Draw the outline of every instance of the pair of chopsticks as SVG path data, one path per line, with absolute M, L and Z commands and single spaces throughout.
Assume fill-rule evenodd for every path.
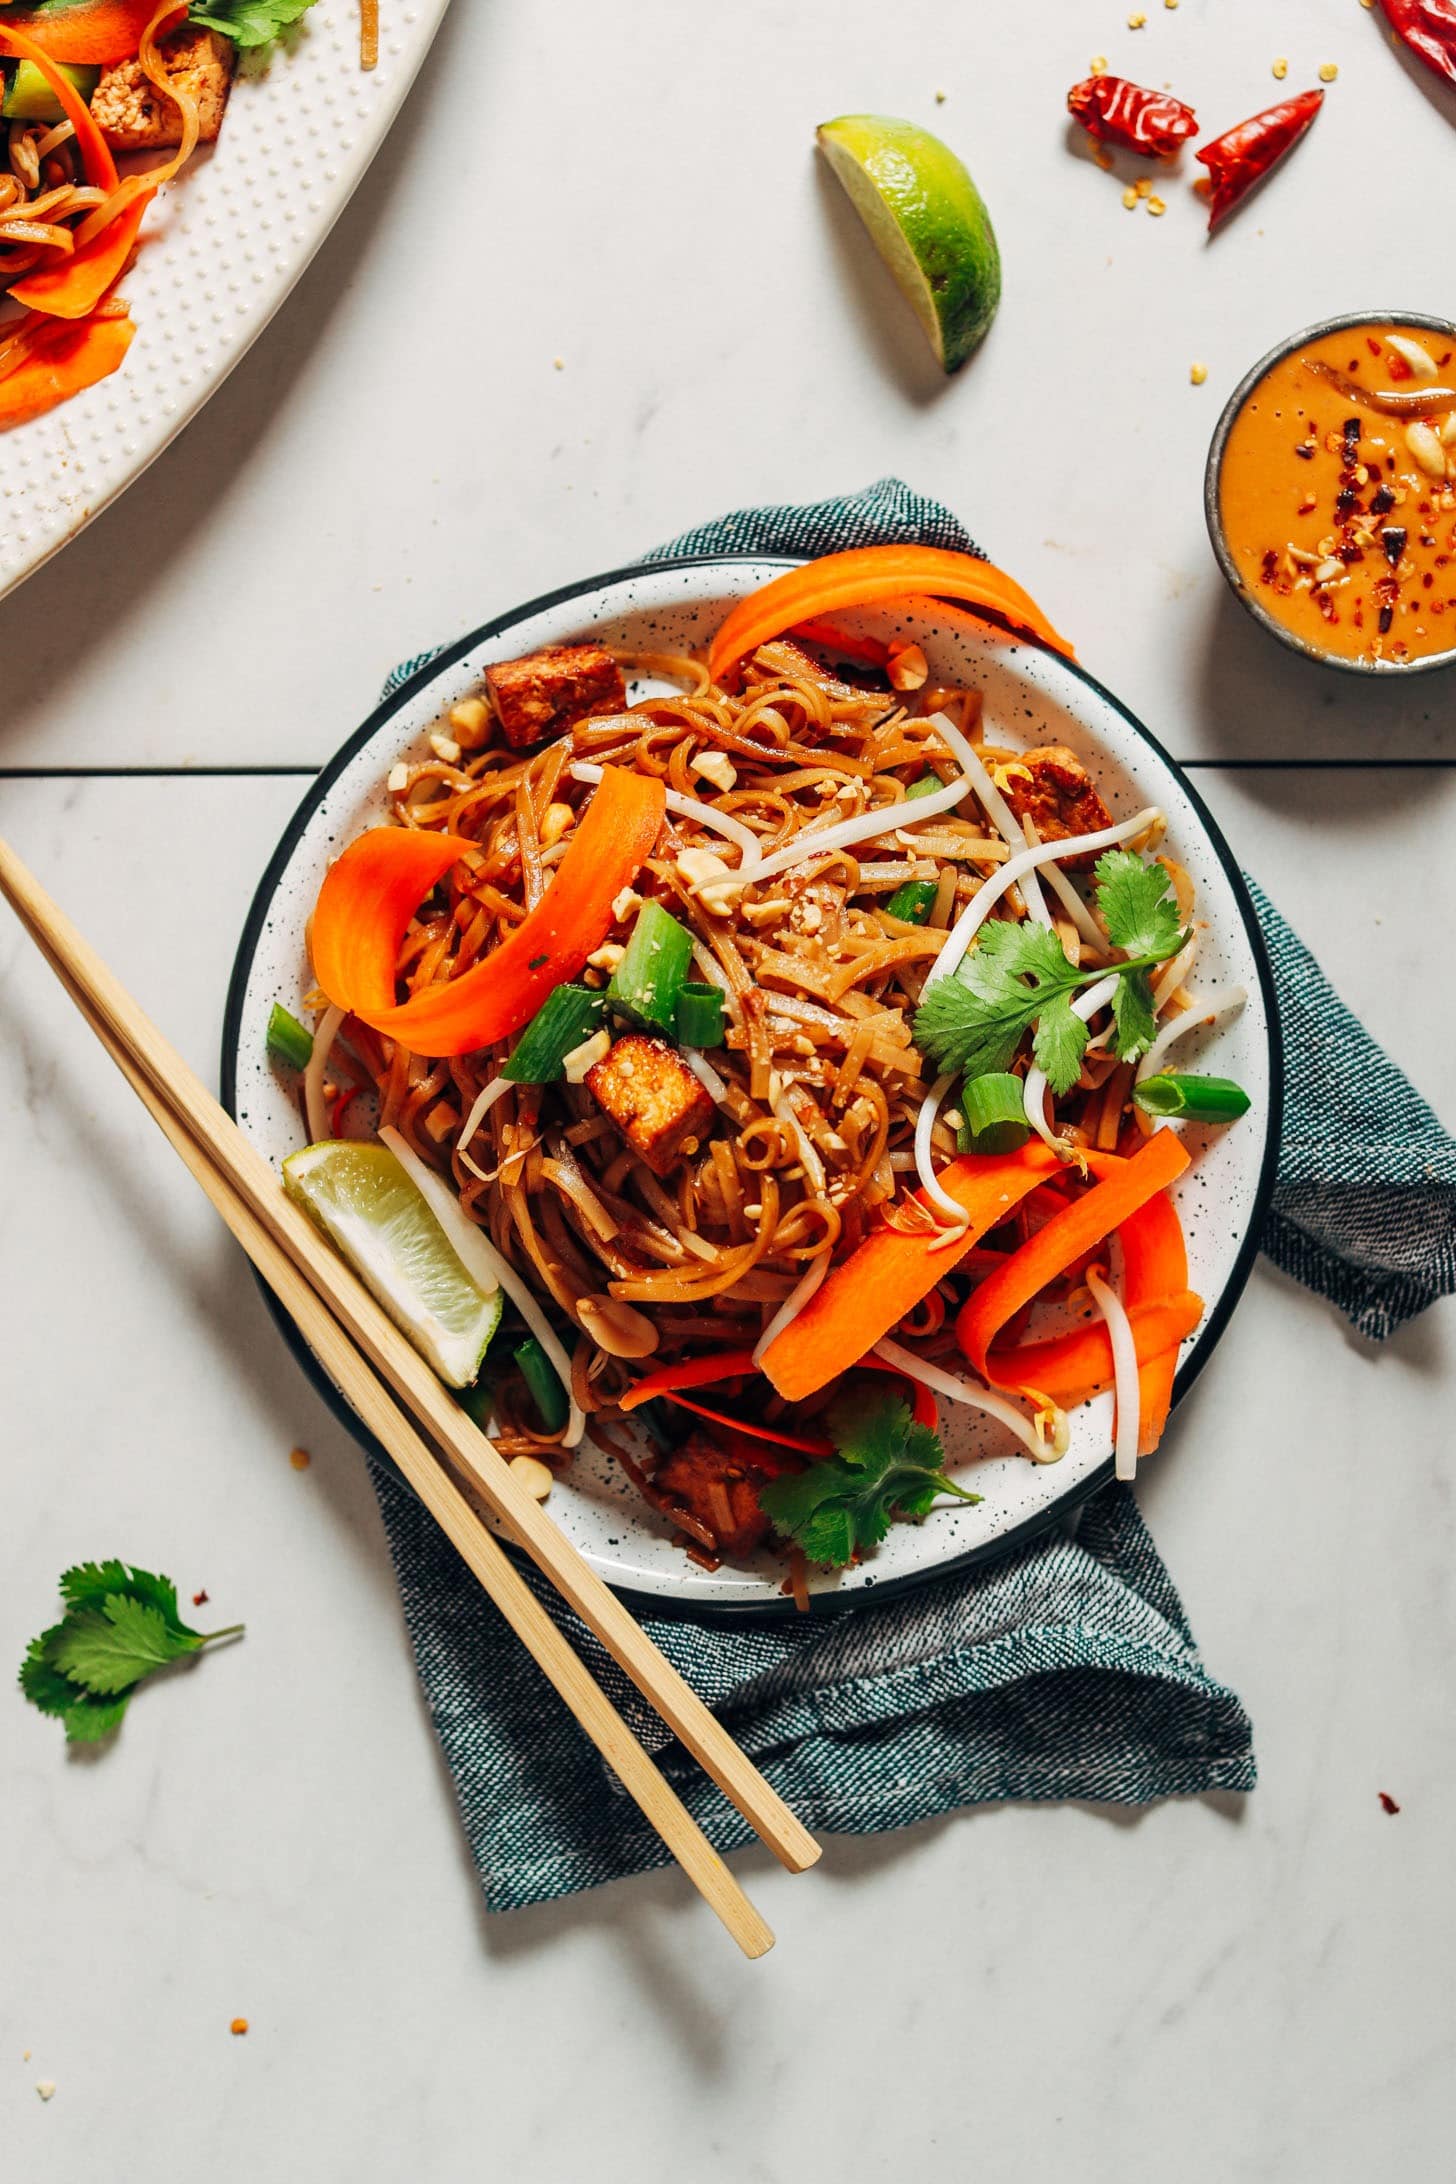
M 105 1049 L 359 1416 L 380 1441 L 694 1885 L 748 1957 L 763 1955 L 774 1935 L 659 1769 L 546 1612 L 458 1483 L 464 1477 L 765 1843 L 790 1871 L 803 1871 L 820 1856 L 816 1841 L 534 1499 L 357 1277 L 284 1192 L 271 1168 L 6 844 L 0 839 L 0 889 Z

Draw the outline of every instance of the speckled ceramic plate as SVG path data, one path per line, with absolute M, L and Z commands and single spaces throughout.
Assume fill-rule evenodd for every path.
M 348 201 L 383 141 L 439 26 L 449 0 L 382 0 L 379 65 L 367 74 L 359 65 L 359 0 L 318 0 L 298 28 L 266 61 L 243 60 L 217 145 L 204 148 L 150 210 L 136 264 L 123 285 L 138 330 L 121 370 L 74 400 L 0 436 L 0 597 L 13 588 L 79 532 L 159 455 L 226 377 L 292 289 Z
M 989 628 L 878 611 L 858 618 L 863 628 L 907 630 L 925 647 L 934 680 L 982 688 L 988 732 L 999 744 L 1065 743 L 1081 754 L 1117 817 L 1156 801 L 1169 814 L 1168 847 L 1192 875 L 1206 932 L 1198 970 L 1200 986 L 1240 982 L 1250 995 L 1244 1013 L 1206 1043 L 1199 1063 L 1236 1078 L 1252 1093 L 1252 1113 L 1229 1131 L 1191 1131 L 1197 1160 L 1174 1192 L 1189 1240 L 1191 1283 L 1207 1302 L 1203 1323 L 1185 1347 L 1176 1387 L 1180 1396 L 1206 1361 L 1246 1280 L 1273 1180 L 1280 1091 L 1269 974 L 1251 907 L 1230 852 L 1190 784 L 1144 728 L 1080 668 Z M 311 786 L 262 881 L 239 949 L 224 1032 L 223 1097 L 275 1165 L 302 1141 L 293 1091 L 265 1057 L 265 1020 L 275 1000 L 297 1010 L 310 981 L 304 943 L 306 921 L 328 863 L 353 836 L 385 814 L 384 781 L 393 762 L 418 750 L 442 711 L 477 684 L 483 663 L 589 634 L 644 651 L 701 649 L 732 601 L 780 571 L 783 562 L 721 557 L 647 566 L 584 583 L 502 617 L 449 648 L 382 705 Z M 985 1554 L 1051 1523 L 1110 1474 L 1112 1397 L 1107 1395 L 1073 1413 L 1071 1447 L 1060 1463 L 1042 1468 L 1011 1452 L 1005 1430 L 942 1405 L 942 1427 L 952 1462 L 985 1499 L 937 1512 L 920 1525 L 900 1525 L 860 1568 L 810 1579 L 818 1603 L 863 1601 Z M 608 1582 L 653 1604 L 740 1611 L 781 1607 L 782 1567 L 772 1558 L 708 1573 L 689 1562 L 607 1455 L 586 1445 L 550 1500 L 553 1515 Z M 286 1329 L 310 1370 L 356 1433 L 362 1434 L 290 1327 Z

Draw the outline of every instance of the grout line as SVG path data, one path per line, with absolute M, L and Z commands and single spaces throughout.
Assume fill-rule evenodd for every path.
M 0 766 L 0 781 L 116 779 L 152 779 L 315 778 L 322 769 L 319 764 L 276 764 L 202 765 Z M 1188 758 L 1174 761 L 1186 771 L 1254 772 L 1273 771 L 1325 771 L 1340 772 L 1439 771 L 1456 769 L 1456 756 L 1423 758 Z

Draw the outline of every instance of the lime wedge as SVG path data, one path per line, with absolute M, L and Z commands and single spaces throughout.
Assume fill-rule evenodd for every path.
M 875 115 L 847 115 L 819 126 L 816 139 L 905 296 L 912 305 L 946 373 L 961 367 L 988 330 L 1001 297 L 1001 271 L 998 247 L 986 208 L 964 165 L 941 140 L 911 122 Z
M 421 1193 L 386 1146 L 365 1142 L 338 1140 L 311 1145 L 285 1159 L 284 1188 L 313 1218 L 444 1381 L 455 1388 L 472 1384 L 502 1315 L 503 1299 L 498 1288 L 487 1295 L 463 1266 Z

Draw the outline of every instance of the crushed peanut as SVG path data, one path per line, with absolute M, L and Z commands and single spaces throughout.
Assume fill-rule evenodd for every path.
M 1208 375 L 1207 365 L 1201 362 L 1195 362 L 1190 365 L 1189 375 L 1191 383 L 1195 385 L 1201 385 L 1206 382 Z
M 578 1084 L 584 1082 L 589 1070 L 605 1057 L 610 1049 L 610 1034 L 604 1029 L 600 1029 L 563 1057 L 563 1067 L 567 1083 Z
M 1146 199 L 1150 194 L 1152 185 L 1150 177 L 1144 176 L 1136 179 L 1133 186 L 1135 195 L 1139 199 Z
M 1127 19 L 1128 29 L 1135 30 L 1145 27 L 1147 19 L 1145 12 L 1138 11 L 1130 14 Z
M 56 2081 L 49 2079 L 37 2080 L 36 2091 L 41 2100 L 47 2102 L 53 2097 L 56 2090 Z
M 1331 63 L 1325 63 L 1320 66 L 1317 72 L 1321 82 L 1332 83 L 1337 79 L 1339 72 L 1337 64 Z
M 706 779 L 723 793 L 731 791 L 737 780 L 736 770 L 726 751 L 711 749 L 697 753 L 690 764 L 690 771 Z
M 611 905 L 615 922 L 624 922 L 642 905 L 642 898 L 631 886 L 623 888 Z
M 450 765 L 458 764 L 461 754 L 461 747 L 455 740 L 437 731 L 432 731 L 428 738 L 430 746 L 436 757 L 443 763 Z
M 1134 210 L 1139 202 L 1138 192 L 1130 185 L 1122 192 L 1122 202 L 1125 209 Z
M 300 1447 L 294 1447 L 290 1452 L 289 1460 L 292 1468 L 299 1473 L 309 1469 L 311 1459 L 308 1451 Z
M 1108 61 L 1106 55 L 1093 55 L 1089 65 L 1090 75 L 1099 76 L 1108 72 Z
M 591 954 L 587 960 L 589 967 L 608 972 L 614 972 L 625 953 L 624 945 L 608 941 Z
M 1288 76 L 1288 63 L 1287 58 L 1279 57 L 1273 61 L 1271 71 L 1275 79 L 1282 81 Z
M 229 2028 L 231 2034 L 235 2036 L 245 2035 L 249 2029 L 249 2020 L 245 2017 L 239 2016 L 231 2020 Z
M 575 814 L 571 807 L 563 803 L 552 802 L 548 807 L 542 819 L 540 830 L 540 839 L 543 848 L 550 848 L 560 841 L 574 824 Z
M 395 764 L 389 771 L 386 785 L 389 793 L 396 796 L 403 794 L 407 788 L 409 779 L 409 769 L 405 763 L 401 762 Z
M 548 1466 L 537 1458 L 523 1454 L 510 1459 L 509 1469 L 518 1482 L 532 1498 L 538 1501 L 544 1501 L 550 1493 L 553 1482 L 553 1474 Z
M 1167 209 L 1165 201 L 1159 196 L 1152 194 L 1147 199 L 1147 209 L 1150 215 L 1157 217 L 1163 215 Z
M 888 680 L 897 692 L 907 692 L 921 689 L 928 679 L 928 663 L 921 647 L 914 644 L 906 644 L 891 652 L 887 665 Z
M 488 738 L 491 715 L 488 705 L 478 696 L 460 701 L 451 708 L 447 716 L 448 724 L 461 748 L 468 751 L 480 748 Z

